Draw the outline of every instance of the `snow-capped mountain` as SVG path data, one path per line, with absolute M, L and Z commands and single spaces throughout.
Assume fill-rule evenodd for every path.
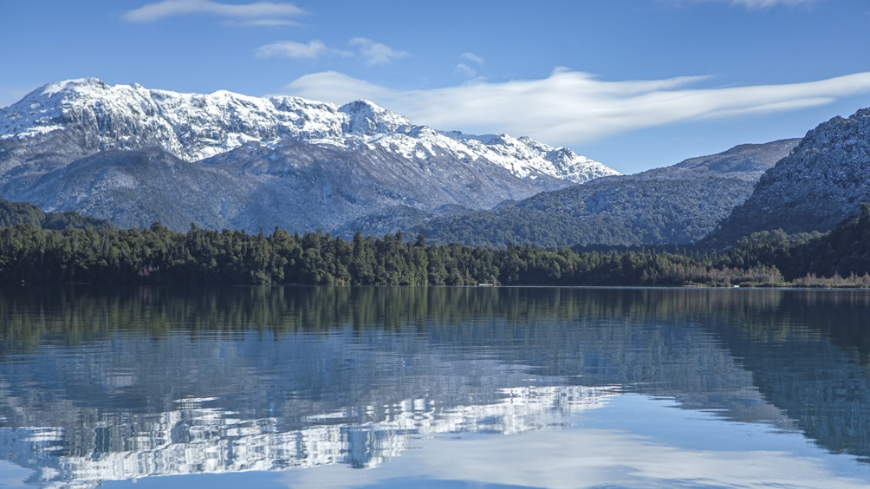
M 410 120 L 362 99 L 342 106 L 285 96 L 258 98 L 221 91 L 209 94 L 184 94 L 129 85 L 111 86 L 94 77 L 50 83 L 0 111 L 0 199 L 29 202 L 49 211 L 71 210 L 109 220 L 123 227 L 147 226 L 156 221 L 183 232 L 191 223 L 210 228 L 316 230 L 332 231 L 367 216 L 384 214 L 400 208 L 423 213 L 487 209 L 507 200 L 516 200 L 617 172 L 565 148 L 553 148 L 530 139 L 506 136 L 472 136 L 414 125 Z
M 51 83 L 31 93 L 19 102 L 0 111 L 0 139 L 25 139 L 78 125 L 94 135 L 86 141 L 93 149 L 140 149 L 147 146 L 157 146 L 183 160 L 191 162 L 225 153 L 251 142 L 273 145 L 282 139 L 331 144 L 346 148 L 364 145 L 383 148 L 410 158 L 425 159 L 432 155 L 444 155 L 467 162 L 483 160 L 502 166 L 518 177 L 532 179 L 545 175 L 579 184 L 597 177 L 618 174 L 614 170 L 565 148 L 553 148 L 528 138 L 516 139 L 506 135 L 490 137 L 488 141 L 456 132 L 444 133 L 422 126 L 415 126 L 406 118 L 362 99 L 342 106 L 285 96 L 258 98 L 222 91 L 206 94 L 183 94 L 169 91 L 148 89 L 139 85 L 109 85 L 94 77 Z

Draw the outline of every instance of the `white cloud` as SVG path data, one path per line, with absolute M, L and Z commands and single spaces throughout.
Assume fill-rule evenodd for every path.
M 305 75 L 287 85 L 284 92 L 308 98 L 338 103 L 364 98 L 411 118 L 414 122 L 445 130 L 459 129 L 467 132 L 527 135 L 551 144 L 572 146 L 639 129 L 689 121 L 788 111 L 828 104 L 841 97 L 870 92 L 870 71 L 818 81 L 790 84 L 716 88 L 689 88 L 706 77 L 679 77 L 661 80 L 637 81 L 601 81 L 587 73 L 557 68 L 548 78 L 533 80 L 518 80 L 499 83 L 478 82 L 431 90 L 396 90 L 376 85 L 335 72 L 325 72 Z
M 477 71 L 469 65 L 462 63 L 456 64 L 455 71 L 458 73 L 468 77 L 468 78 L 472 78 L 477 75 Z
M 284 88 L 285 93 L 320 101 L 332 102 L 342 104 L 356 99 L 379 100 L 393 100 L 395 92 L 390 89 L 378 86 L 362 80 L 356 79 L 335 71 L 328 71 L 302 76 Z
M 127 12 L 122 18 L 127 21 L 141 23 L 153 22 L 170 17 L 184 15 L 205 14 L 246 21 L 260 25 L 285 25 L 290 22 L 288 18 L 296 17 L 306 13 L 301 9 L 293 4 L 285 3 L 259 2 L 244 4 L 229 4 L 208 0 L 164 0 L 159 2 L 147 4 L 137 9 Z
M 455 72 L 469 78 L 475 78 L 478 74 L 477 69 L 471 66 L 471 64 L 482 66 L 485 60 L 481 57 L 469 52 L 467 52 L 460 55 L 461 59 L 468 61 L 469 63 L 462 62 L 456 65 Z
M 481 57 L 469 52 L 466 52 L 461 55 L 462 58 L 472 62 L 478 65 L 483 65 L 485 60 Z
M 313 40 L 306 44 L 293 41 L 279 41 L 258 47 L 254 55 L 259 58 L 282 57 L 297 59 L 313 59 L 327 55 L 337 55 L 343 57 L 354 57 L 354 53 L 350 51 L 331 48 L 319 40 Z M 386 64 L 410 55 L 406 52 L 395 50 L 381 43 L 366 38 L 356 37 L 350 40 L 349 44 L 358 48 L 360 56 L 364 58 L 367 66 Z
M 810 4 L 818 2 L 820 0 L 670 0 L 671 3 L 727 3 L 738 6 L 744 7 L 750 10 L 764 9 L 779 6 L 784 6 L 791 7 Z
M 366 59 L 366 64 L 370 66 L 382 64 L 387 64 L 395 60 L 407 57 L 409 53 L 402 51 L 397 51 L 383 44 L 370 39 L 360 37 L 356 37 L 349 41 L 350 45 L 358 47 L 361 55 Z
M 314 59 L 326 55 L 353 56 L 350 52 L 330 48 L 321 41 L 317 40 L 313 40 L 306 44 L 292 41 L 280 41 L 272 43 L 260 47 L 255 51 L 255 56 L 259 58 L 284 57 L 294 59 Z

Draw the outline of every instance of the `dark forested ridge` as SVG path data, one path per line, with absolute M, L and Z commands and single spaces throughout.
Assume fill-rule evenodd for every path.
M 46 212 L 31 204 L 23 202 L 11 202 L 0 198 L 0 227 L 13 227 L 20 224 L 28 224 L 43 229 L 62 230 L 68 228 L 73 228 L 106 230 L 116 228 L 110 221 L 84 216 L 78 213 L 70 211 L 64 212 Z
M 630 246 L 636 245 L 687 244 L 700 240 L 736 205 L 749 197 L 753 184 L 743 180 L 713 177 L 703 180 L 640 180 L 630 175 L 604 178 L 558 191 L 541 193 L 523 201 L 489 210 L 435 219 L 412 228 L 410 232 L 419 233 L 438 243 L 458 242 L 474 246 L 505 246 L 509 243 L 534 244 L 540 246 L 570 246 L 577 245 Z
M 456 242 L 474 246 L 505 247 L 508 243 L 544 246 L 653 246 L 665 244 L 687 245 L 699 241 L 714 229 L 719 221 L 727 217 L 733 208 L 747 199 L 761 175 L 796 146 L 800 140 L 790 139 L 761 144 L 741 145 L 717 154 L 689 159 L 672 166 L 650 170 L 638 174 L 605 177 L 565 189 L 542 193 L 518 202 L 506 202 L 493 209 L 432 218 L 416 226 L 402 227 L 404 221 L 388 216 L 382 220 L 412 234 L 420 233 L 432 241 L 440 243 Z M 358 222 L 364 232 L 370 229 L 381 231 L 385 227 L 372 227 L 368 221 Z
M 187 233 L 176 233 L 157 223 L 147 229 L 79 229 L 49 230 L 26 224 L 0 229 L 0 279 L 4 284 L 107 283 L 167 283 L 393 285 L 465 285 L 488 284 L 517 285 L 785 285 L 834 285 L 870 286 L 870 204 L 862 204 L 859 216 L 843 222 L 828 234 L 797 240 L 778 233 L 755 234 L 726 252 L 708 253 L 688 248 L 676 253 L 639 250 L 578 253 L 568 248 L 552 249 L 510 245 L 505 249 L 475 248 L 459 245 L 427 245 L 422 235 L 409 241 L 400 233 L 376 239 L 357 233 L 351 241 L 319 233 L 292 234 L 278 228 L 270 235 L 228 230 L 220 232 L 192 227 Z

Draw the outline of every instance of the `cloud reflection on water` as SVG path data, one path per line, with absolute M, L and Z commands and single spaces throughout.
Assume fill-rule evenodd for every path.
M 710 413 L 672 409 L 674 402 L 632 394 L 615 397 L 605 409 L 585 412 L 573 419 L 575 426 L 567 429 L 545 429 L 514 436 L 474 435 L 457 438 L 437 437 L 418 441 L 418 450 L 409 450 L 403 456 L 373 470 L 355 471 L 339 465 L 287 473 L 283 480 L 288 487 L 311 488 L 401 487 L 428 481 L 455 482 L 457 486 L 502 485 L 556 489 L 614 487 L 637 488 L 676 488 L 689 487 L 766 488 L 770 487 L 848 489 L 866 488 L 870 482 L 870 467 L 855 467 L 850 456 L 829 454 L 810 443 L 798 433 L 780 431 L 771 425 L 725 421 Z M 687 444 L 682 435 L 686 430 L 698 433 L 698 438 Z M 645 424 L 656 436 L 629 430 Z M 611 426 L 628 425 L 625 430 L 590 427 L 599 424 Z M 843 464 L 851 464 L 853 477 L 842 475 Z M 632 412 L 637 417 L 621 423 L 618 418 Z M 682 424 L 678 434 L 674 431 L 668 436 L 669 428 Z

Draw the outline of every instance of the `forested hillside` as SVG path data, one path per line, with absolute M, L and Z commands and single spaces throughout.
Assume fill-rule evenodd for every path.
M 408 230 L 409 234 L 420 234 L 437 243 L 461 243 L 466 245 L 503 247 L 510 243 L 544 246 L 571 246 L 580 245 L 621 246 L 675 244 L 686 245 L 699 241 L 714 229 L 719 221 L 727 217 L 733 208 L 751 195 L 754 184 L 764 172 L 792 150 L 800 140 L 792 139 L 762 144 L 741 145 L 722 153 L 690 159 L 669 167 L 655 169 L 634 175 L 604 177 L 565 189 L 542 193 L 519 202 L 501 204 L 494 209 L 432 219 Z
M 870 286 L 870 204 L 863 204 L 859 217 L 843 222 L 829 234 L 797 241 L 780 234 L 750 236 L 739 246 L 718 255 L 687 249 L 676 252 L 637 251 L 577 253 L 568 248 L 550 249 L 511 245 L 504 249 L 476 248 L 458 245 L 427 245 L 423 236 L 407 241 L 401 233 L 375 239 L 358 234 L 350 241 L 320 233 L 292 234 L 278 228 L 270 235 L 228 230 L 220 232 L 193 227 L 186 234 L 176 233 L 157 223 L 148 229 L 86 229 L 44 230 L 28 224 L 0 229 L 0 281 L 5 284 L 118 283 L 297 284 L 350 285 L 473 285 L 481 283 L 511 285 L 782 285 L 789 282 L 797 285 Z
M 68 228 L 107 230 L 115 227 L 111 222 L 99 219 L 84 216 L 72 211 L 52 213 L 47 213 L 32 204 L 21 202 L 12 202 L 0 199 L 0 227 L 13 227 L 20 224 L 28 224 L 42 229 L 61 230 Z

